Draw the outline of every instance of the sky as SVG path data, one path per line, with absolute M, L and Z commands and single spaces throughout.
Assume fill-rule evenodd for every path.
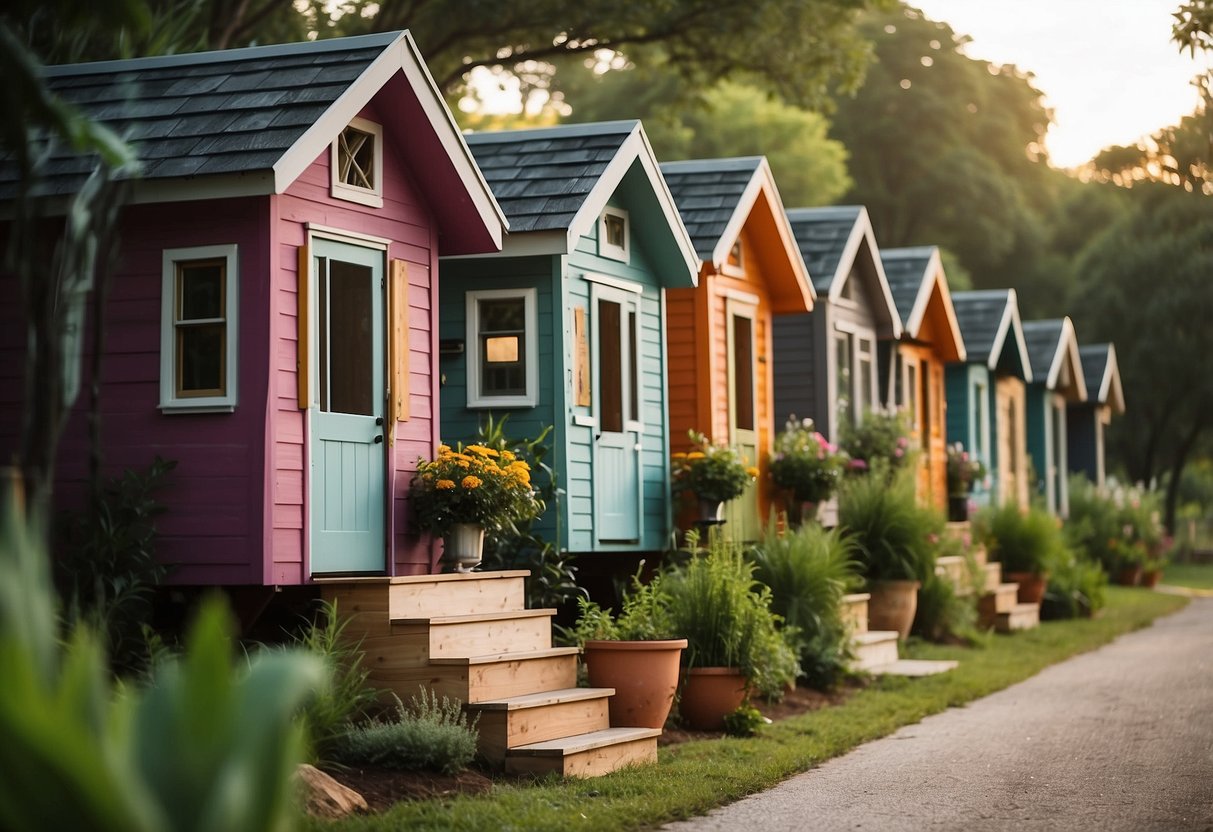
M 1170 39 L 1171 16 L 1181 0 L 910 0 L 930 18 L 947 22 L 955 31 L 973 38 L 965 53 L 994 63 L 1012 63 L 1035 74 L 1035 85 L 1044 92 L 1056 118 L 1046 141 L 1053 163 L 1061 168 L 1080 165 L 1108 145 L 1132 143 L 1194 111 L 1198 94 L 1187 82 L 1212 65 L 1208 56 L 1180 54 Z

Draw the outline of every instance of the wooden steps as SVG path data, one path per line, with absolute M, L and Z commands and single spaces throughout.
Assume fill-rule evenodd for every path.
M 957 595 L 964 596 L 971 594 L 969 583 L 968 571 L 964 556 L 954 555 L 937 557 L 935 574 L 947 579 L 953 587 Z
M 854 634 L 852 644 L 856 658 L 851 668 L 860 671 L 871 671 L 875 668 L 897 662 L 899 658 L 898 647 L 898 633 L 894 631 L 866 631 Z
M 317 582 L 325 600 L 334 600 L 345 623 L 344 637 L 361 645 L 371 685 L 392 692 L 407 702 L 420 688 L 463 702 L 467 711 L 479 714 L 479 753 L 489 763 L 517 773 L 555 773 L 580 777 L 598 776 L 628 765 L 656 762 L 658 729 L 610 727 L 608 701 L 613 688 L 576 688 L 578 649 L 551 646 L 551 620 L 555 609 L 525 609 L 524 570 L 389 578 L 328 579 Z
M 870 593 L 847 594 L 843 598 L 840 612 L 843 620 L 853 634 L 867 632 L 868 628 L 868 605 L 871 597 Z
M 1034 629 L 1040 625 L 1040 605 L 1035 603 L 1016 603 L 1012 610 L 998 614 L 994 622 L 994 626 L 997 631 L 1003 633 L 1010 633 L 1023 630 Z
M 979 614 L 984 619 L 991 619 L 997 614 L 1011 611 L 1018 602 L 1018 583 L 1002 583 L 991 592 L 988 592 L 979 599 Z

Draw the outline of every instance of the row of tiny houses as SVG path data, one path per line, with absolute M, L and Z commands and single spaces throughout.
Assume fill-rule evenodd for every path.
M 550 425 L 551 463 L 564 496 L 540 520 L 538 532 L 572 554 L 625 555 L 665 550 L 676 527 L 669 463 L 694 429 L 735 448 L 764 474 L 774 435 L 789 416 L 810 417 L 831 440 L 881 404 L 906 410 L 920 455 L 920 496 L 942 507 L 946 498 L 946 443 L 961 442 L 991 471 L 977 499 L 1027 502 L 1030 457 L 1050 509 L 1065 513 L 1068 469 L 1103 478 L 1103 427 L 1123 403 L 1111 345 L 1079 349 L 1069 320 L 1021 324 L 1013 291 L 950 293 L 938 248 L 879 250 L 867 211 L 857 206 L 785 210 L 763 157 L 659 164 L 638 121 L 462 136 L 406 32 L 287 45 L 47 69 L 51 89 L 129 138 L 144 163 L 122 226 L 119 264 L 105 305 L 106 353 L 99 383 L 107 468 L 141 468 L 156 454 L 179 462 L 157 544 L 177 584 L 285 586 L 334 575 L 418 575 L 438 571 L 439 551 L 410 518 L 408 488 L 419 458 L 432 458 L 440 441 L 472 441 L 486 416 L 506 416 L 512 436 L 534 436 Z M 88 455 L 83 403 L 78 403 L 63 440 L 57 485 L 64 503 L 80 500 Z M 26 344 L 14 277 L 3 277 L 0 365 L 20 368 Z M 61 202 L 80 189 L 91 164 L 64 147 L 50 156 L 41 188 Z M 736 538 L 753 539 L 774 500 L 762 476 L 730 509 L 728 528 Z M 0 408 L 0 451 L 11 456 L 20 442 L 23 387 L 12 377 Z M 16 193 L 16 165 L 0 168 L 4 199 Z

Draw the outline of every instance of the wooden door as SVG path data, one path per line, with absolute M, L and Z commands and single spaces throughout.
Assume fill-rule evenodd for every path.
M 757 373 L 755 307 L 729 302 L 726 313 L 728 365 L 728 395 L 730 443 L 747 466 L 757 467 L 759 450 L 756 397 L 756 379 Z M 752 541 L 758 539 L 762 527 L 758 513 L 758 483 L 751 482 L 741 496 L 726 505 L 726 529 L 731 539 L 739 541 Z

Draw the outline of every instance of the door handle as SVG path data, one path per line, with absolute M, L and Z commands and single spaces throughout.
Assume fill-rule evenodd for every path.
M 378 426 L 382 426 L 384 423 L 384 419 L 381 415 L 380 417 L 376 417 L 375 421 L 375 425 Z
M 373 441 L 376 445 L 383 442 L 383 437 L 381 434 L 373 437 Z

